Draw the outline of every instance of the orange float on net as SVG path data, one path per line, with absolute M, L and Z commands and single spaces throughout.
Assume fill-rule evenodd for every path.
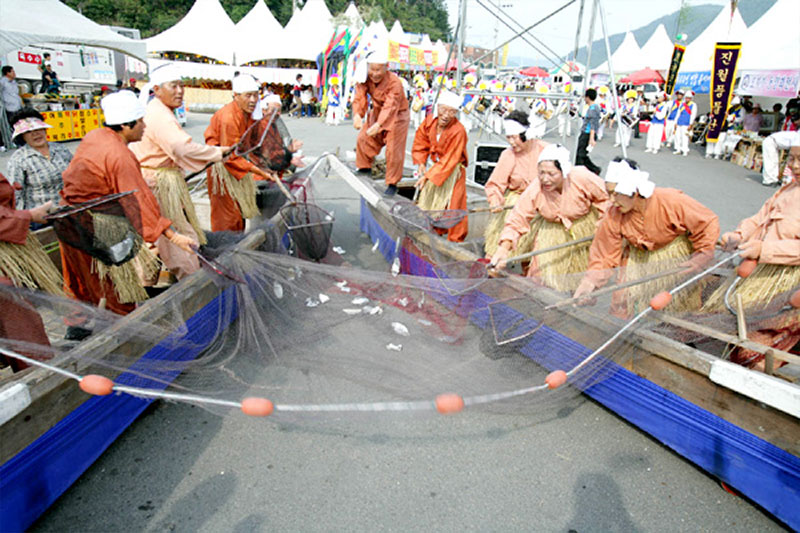
M 754 271 L 758 264 L 757 261 L 751 259 L 747 259 L 740 264 L 737 269 L 737 275 L 742 278 L 747 278 Z
M 80 389 L 89 394 L 100 396 L 110 395 L 113 391 L 114 384 L 112 380 L 103 376 L 92 374 L 82 377 L 79 383 Z
M 789 303 L 792 307 L 796 308 L 800 308 L 800 289 L 798 289 L 791 295 L 789 299 Z
M 272 402 L 266 398 L 254 397 L 250 397 L 243 400 L 241 404 L 241 409 L 243 413 L 249 416 L 264 417 L 271 415 L 274 410 L 274 406 Z
M 651 299 L 649 304 L 652 309 L 657 310 L 661 310 L 665 308 L 672 300 L 672 296 L 668 291 L 664 291 L 657 294 Z
M 565 371 L 561 370 L 555 370 L 547 375 L 545 381 L 547 385 L 550 389 L 554 389 L 559 387 L 563 385 L 567 382 L 568 377 Z
M 451 393 L 447 394 L 443 394 L 436 397 L 435 403 L 437 411 L 441 414 L 450 414 L 460 412 L 464 407 L 464 401 L 462 397 L 456 394 Z

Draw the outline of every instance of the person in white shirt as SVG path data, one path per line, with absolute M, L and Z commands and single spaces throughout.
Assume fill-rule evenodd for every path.
M 796 131 L 779 131 L 768 136 L 762 143 L 762 155 L 763 159 L 762 170 L 762 184 L 766 186 L 779 186 L 782 182 L 779 173 L 779 150 L 789 150 L 794 143 L 800 142 L 800 132 Z
M 6 65 L 2 67 L 2 75 L 0 78 L 0 99 L 5 112 L 9 127 L 12 125 L 12 116 L 21 110 L 24 105 L 20 96 L 19 87 L 15 79 L 16 75 L 14 68 L 10 66 Z M 7 147 L 10 148 L 14 146 L 9 137 Z

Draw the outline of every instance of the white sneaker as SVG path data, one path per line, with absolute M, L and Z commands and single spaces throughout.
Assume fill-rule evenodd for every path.
M 706 159 L 710 159 L 711 157 L 711 155 L 710 154 L 706 154 L 705 157 Z
M 679 150 L 675 150 L 674 152 L 673 150 L 673 155 L 677 155 L 681 153 L 681 151 Z
M 684 157 L 688 156 L 688 152 L 683 152 L 683 154 L 682 154 Z
M 617 147 L 621 146 L 620 145 L 620 143 L 616 143 L 612 146 Z

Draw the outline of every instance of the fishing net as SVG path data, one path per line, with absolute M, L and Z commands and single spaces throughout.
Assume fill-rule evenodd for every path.
M 305 203 L 293 203 L 280 208 L 280 213 L 292 241 L 301 255 L 313 261 L 319 261 L 327 255 L 329 247 L 334 218 L 332 214 L 313 204 Z
M 141 236 L 142 230 L 141 217 L 138 202 L 131 191 L 106 196 L 87 202 L 70 206 L 64 206 L 45 218 L 51 222 L 59 240 L 92 256 L 108 266 L 119 266 L 136 256 L 143 241 Z
M 293 140 L 282 120 L 275 112 L 268 116 L 263 118 L 251 126 L 242 137 L 235 150 L 237 156 L 243 157 L 261 169 L 278 172 L 282 172 L 290 168 L 293 155 L 288 148 Z

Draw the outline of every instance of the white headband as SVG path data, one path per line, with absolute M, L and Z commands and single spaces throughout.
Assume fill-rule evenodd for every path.
M 463 100 L 458 95 L 451 91 L 442 89 L 444 90 L 441 90 L 437 101 L 437 105 L 444 105 L 450 107 L 454 109 L 459 109 Z
M 609 164 L 605 180 L 610 183 L 617 183 L 613 193 L 628 196 L 632 196 L 636 193 L 645 198 L 649 198 L 652 194 L 656 185 L 649 178 L 649 173 L 640 170 L 634 169 L 625 161 L 610 162 Z
M 251 92 L 256 92 L 259 90 L 259 86 L 255 79 L 250 74 L 241 74 L 233 78 L 232 83 L 232 91 L 236 94 L 241 94 Z
M 558 144 L 549 144 L 543 149 L 538 158 L 538 163 L 545 161 L 557 161 L 561 168 L 562 174 L 566 177 L 571 172 L 572 168 L 570 160 L 570 154 L 567 148 Z

